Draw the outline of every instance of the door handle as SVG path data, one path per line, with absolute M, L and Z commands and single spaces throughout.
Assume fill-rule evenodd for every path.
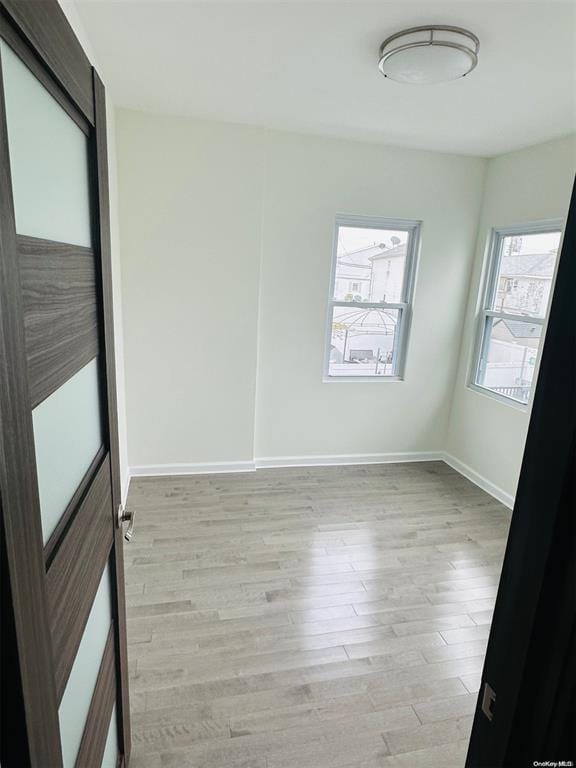
M 124 522 L 128 522 L 129 524 L 128 529 L 124 533 L 124 539 L 128 542 L 130 542 L 133 536 L 135 520 L 135 510 L 127 510 L 121 505 L 119 505 L 117 519 L 117 527 L 121 529 Z

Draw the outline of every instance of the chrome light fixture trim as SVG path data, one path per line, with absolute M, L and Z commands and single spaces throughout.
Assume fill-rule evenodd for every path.
M 470 60 L 470 66 L 466 71 L 459 75 L 455 79 L 468 75 L 477 66 L 480 42 L 478 37 L 470 31 L 461 27 L 446 25 L 424 25 L 403 30 L 386 38 L 380 47 L 379 69 L 384 76 L 388 78 L 385 68 L 386 62 L 392 57 L 400 53 L 423 47 L 434 46 L 454 49 L 468 56 Z M 460 36 L 462 40 L 458 42 L 441 37 L 443 32 L 453 36 Z M 414 39 L 403 43 L 401 39 L 420 34 L 424 35 L 422 39 Z M 396 42 L 396 45 L 390 45 Z

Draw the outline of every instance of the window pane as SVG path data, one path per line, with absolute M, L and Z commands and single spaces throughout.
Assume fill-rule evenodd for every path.
M 371 229 L 358 227 L 340 226 L 338 230 L 337 259 L 334 288 L 334 299 L 340 301 L 375 302 L 399 303 L 403 301 L 403 284 L 409 232 L 386 229 Z
M 9 150 L 15 213 L 16 231 L 20 234 L 86 246 L 91 246 L 91 233 L 89 184 L 88 138 L 10 48 L 2 42 L 1 49 Z
M 94 358 L 32 411 L 41 514 L 44 543 L 48 540 L 102 444 L 100 400 L 98 377 L 98 361 Z
M 560 232 L 508 236 L 502 237 L 498 278 L 496 284 L 496 293 L 492 309 L 510 314 L 532 315 L 541 317 L 545 316 L 549 302 L 556 259 L 561 236 Z
M 74 768 L 84 729 L 86 718 L 88 714 L 112 620 L 112 586 L 110 566 L 106 564 L 70 674 L 59 708 L 60 733 L 64 768 Z
M 511 321 L 498 318 L 487 318 L 486 333 L 483 347 L 484 351 L 480 364 L 478 383 L 493 391 L 524 403 L 528 401 L 536 363 L 542 327 L 538 324 L 519 321 Z
M 394 375 L 397 340 L 397 331 L 400 314 L 398 310 L 333 307 L 331 342 L 328 372 L 330 376 L 377 376 Z
M 117 719 L 116 705 L 114 705 L 111 717 L 102 763 L 100 768 L 116 768 L 118 761 L 118 742 Z

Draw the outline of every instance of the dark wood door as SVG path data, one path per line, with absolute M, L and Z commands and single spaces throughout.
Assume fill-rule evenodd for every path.
M 79 767 L 115 766 L 128 760 L 130 748 L 122 532 L 118 518 L 120 495 L 111 295 L 110 248 L 104 87 L 74 36 L 55 0 L 40 2 L 3 2 L 0 24 L 0 391 L 1 446 L 0 479 L 2 523 L 3 696 L 8 705 L 3 710 L 2 766 Z

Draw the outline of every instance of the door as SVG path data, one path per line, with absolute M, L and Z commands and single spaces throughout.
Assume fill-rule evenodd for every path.
M 120 502 L 112 319 L 104 90 L 55 1 L 36 2 L 2 2 L 0 53 L 0 406 L 1 445 L 0 480 L 2 519 L 3 698 L 2 767 L 31 765 L 40 768 L 115 768 L 129 757 L 130 739 L 121 521 L 117 521 Z

